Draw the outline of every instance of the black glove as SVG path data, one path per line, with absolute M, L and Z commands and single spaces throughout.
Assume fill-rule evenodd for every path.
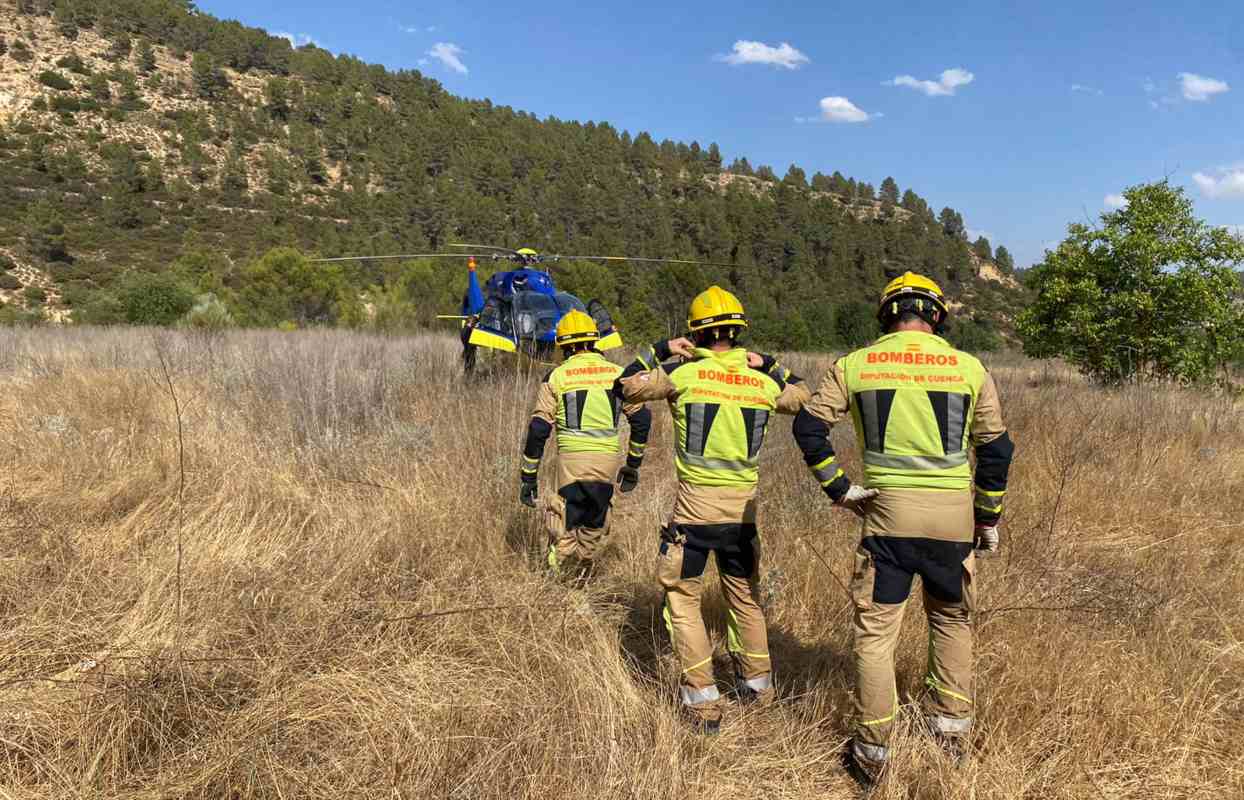
M 525 505 L 532 508 L 536 508 L 536 501 L 538 493 L 536 482 L 531 482 L 523 481 L 521 485 L 520 496 L 520 501 Z
M 635 489 L 639 481 L 639 469 L 627 466 L 623 466 L 620 470 L 617 479 L 620 485 L 620 491 L 626 493 Z

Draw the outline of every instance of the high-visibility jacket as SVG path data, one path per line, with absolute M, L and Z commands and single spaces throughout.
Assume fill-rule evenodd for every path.
M 567 453 L 586 452 L 619 453 L 619 420 L 621 413 L 621 401 L 611 390 L 622 369 L 594 351 L 573 355 L 550 372 L 544 384 L 556 403 L 555 417 L 558 451 Z
M 884 336 L 872 345 L 852 353 L 840 360 L 868 483 L 873 488 L 917 488 L 968 489 L 971 484 L 968 443 L 975 406 L 987 373 L 977 358 L 957 350 L 937 336 L 916 332 L 903 332 Z
M 595 351 L 575 353 L 547 374 L 541 384 L 524 451 L 523 475 L 534 481 L 548 434 L 555 428 L 559 453 L 594 453 L 615 454 L 620 452 L 620 415 L 625 412 L 631 427 L 627 464 L 637 470 L 641 464 L 650 425 L 650 413 L 641 405 L 624 405 L 612 388 L 623 370 Z
M 754 487 L 758 479 L 758 459 L 772 415 L 777 412 L 794 414 L 807 396 L 806 390 L 787 391 L 800 381 L 770 358 L 762 371 L 749 367 L 747 351 L 739 347 L 724 352 L 696 348 L 694 361 L 660 364 L 656 345 L 640 353 L 635 363 L 628 367 L 621 385 L 627 401 L 643 401 L 663 399 L 669 402 L 674 420 L 676 468 L 680 483 L 704 487 Z
M 967 450 L 974 445 L 979 460 L 976 476 L 977 522 L 992 524 L 1000 514 L 1013 447 L 1003 424 L 995 385 L 980 361 L 932 334 L 916 331 L 892 333 L 838 360 L 796 422 L 794 433 L 810 468 L 830 496 L 837 500 L 850 485 L 836 463 L 827 431 L 849 411 L 856 431 L 868 487 L 883 489 L 969 490 L 974 483 Z

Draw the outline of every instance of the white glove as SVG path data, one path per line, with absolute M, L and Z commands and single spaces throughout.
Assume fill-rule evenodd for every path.
M 985 553 L 995 553 L 999 550 L 1000 542 L 998 527 L 994 525 L 992 526 L 977 526 L 975 529 L 975 538 L 974 545 L 976 549 Z
M 837 501 L 838 505 L 853 512 L 860 517 L 864 517 L 864 505 L 879 494 L 879 490 L 867 488 L 858 485 L 852 484 L 844 495 Z

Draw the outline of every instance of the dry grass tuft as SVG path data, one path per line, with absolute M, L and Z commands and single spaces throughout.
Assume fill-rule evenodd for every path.
M 719 740 L 703 741 L 680 728 L 671 699 L 674 676 L 652 576 L 657 529 L 674 491 L 668 427 L 663 410 L 640 488 L 617 507 L 614 551 L 600 580 L 584 593 L 547 581 L 537 568 L 543 535 L 535 515 L 516 503 L 518 452 L 537 374 L 502 371 L 473 385 L 461 382 L 452 338 L 381 339 L 336 332 L 189 337 L 156 331 L 0 330 L 0 798 L 117 798 L 748 798 L 851 797 L 852 785 L 836 764 L 849 706 L 849 607 L 842 589 L 857 531 L 819 497 L 781 422 L 772 431 L 762 483 L 766 582 L 781 703 L 767 711 L 732 710 Z M 1008 507 L 1004 553 L 983 566 L 976 758 L 956 771 L 919 734 L 910 713 L 898 732 L 895 768 L 880 798 L 1223 798 L 1244 796 L 1244 417 L 1228 402 L 1170 388 L 1103 393 L 1062 372 L 1019 364 L 996 369 L 1019 452 Z M 924 632 L 916 599 L 898 656 L 901 692 L 910 712 L 923 682 Z M 804 374 L 819 378 L 827 359 L 793 358 Z

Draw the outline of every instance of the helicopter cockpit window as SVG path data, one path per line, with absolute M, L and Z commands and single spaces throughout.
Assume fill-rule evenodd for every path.
M 553 331 L 561 313 L 553 297 L 535 292 L 515 293 L 513 304 L 516 324 L 520 336 L 541 338 Z
M 502 303 L 495 296 L 487 299 L 479 317 L 479 324 L 485 328 L 501 332 L 508 332 L 510 325 L 508 316 Z
M 575 296 L 567 292 L 558 292 L 556 295 L 556 301 L 562 312 L 567 312 L 571 310 L 577 310 L 587 313 L 587 308 L 581 300 Z

